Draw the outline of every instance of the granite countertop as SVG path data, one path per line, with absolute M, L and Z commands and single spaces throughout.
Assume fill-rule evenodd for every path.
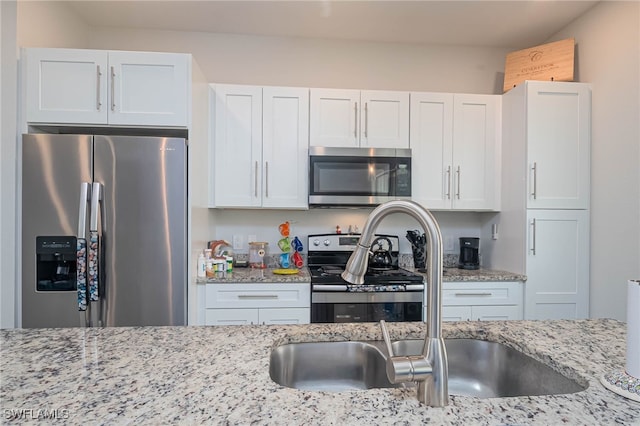
M 307 266 L 293 271 L 297 271 L 297 273 L 284 275 L 274 274 L 274 268 L 259 269 L 253 268 L 235 268 L 230 272 L 217 272 L 214 277 L 200 278 L 196 278 L 195 282 L 199 284 L 224 283 L 310 283 L 311 279 L 310 272 Z
M 475 270 L 468 270 L 451 267 L 453 268 L 444 268 L 443 273 L 443 282 L 464 282 L 477 281 L 481 282 L 496 281 L 526 281 L 526 275 L 518 274 L 506 271 L 486 269 L 482 268 Z
M 262 269 L 242 268 L 235 268 L 231 273 L 225 272 L 216 273 L 216 276 L 205 278 L 196 278 L 195 282 L 199 284 L 225 283 L 310 283 L 311 280 L 309 268 L 303 266 L 296 274 L 288 275 L 278 275 L 273 273 L 273 268 Z M 504 271 L 490 270 L 481 268 L 477 270 L 466 270 L 455 268 L 444 268 L 443 273 L 443 282 L 471 282 L 476 281 L 481 282 L 504 281 L 525 281 L 527 278 L 523 275 Z M 406 268 L 415 271 L 412 268 Z
M 481 399 L 452 395 L 448 406 L 440 408 L 425 407 L 416 400 L 415 389 L 397 388 L 339 392 L 304 391 L 279 386 L 269 378 L 269 355 L 272 348 L 283 343 L 311 341 L 380 340 L 378 325 L 370 323 L 256 326 L 34 329 L 0 330 L 0 407 L 4 419 L 18 418 L 40 423 L 47 412 L 64 419 L 65 424 L 323 424 L 470 424 L 639 424 L 640 404 L 613 393 L 599 383 L 600 375 L 625 366 L 625 323 L 603 320 L 552 321 L 457 322 L 443 324 L 443 336 L 449 338 L 473 338 L 500 342 L 529 354 L 588 387 L 585 391 L 562 395 Z M 423 323 L 394 323 L 389 325 L 392 339 L 423 337 Z

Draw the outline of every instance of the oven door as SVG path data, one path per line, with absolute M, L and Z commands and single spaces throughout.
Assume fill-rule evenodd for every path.
M 309 189 L 309 206 L 352 205 L 375 205 L 397 199 L 411 199 L 411 151 L 407 149 L 328 148 L 320 147 L 310 147 Z
M 423 321 L 423 292 L 312 292 L 311 323 L 375 322 L 382 320 L 389 322 Z

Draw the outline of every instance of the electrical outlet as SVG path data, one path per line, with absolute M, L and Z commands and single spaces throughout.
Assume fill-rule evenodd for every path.
M 252 234 L 249 234 L 247 238 L 247 242 L 249 243 L 258 241 L 256 235 Z
M 236 250 L 245 250 L 243 236 L 241 235 L 233 235 L 233 248 Z
M 454 250 L 454 237 L 450 236 L 445 236 L 444 247 L 444 251 L 447 252 L 453 252 Z

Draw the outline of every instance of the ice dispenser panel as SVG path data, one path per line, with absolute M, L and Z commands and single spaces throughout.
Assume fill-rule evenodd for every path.
M 37 269 L 36 280 L 36 290 L 41 292 L 54 291 L 76 291 L 77 287 L 76 280 L 76 237 L 72 236 L 38 236 L 36 239 L 36 265 Z

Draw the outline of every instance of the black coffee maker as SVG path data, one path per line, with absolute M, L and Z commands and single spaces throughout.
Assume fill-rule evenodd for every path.
M 479 269 L 479 238 L 465 237 L 459 238 L 460 243 L 459 268 L 464 269 L 472 270 Z

